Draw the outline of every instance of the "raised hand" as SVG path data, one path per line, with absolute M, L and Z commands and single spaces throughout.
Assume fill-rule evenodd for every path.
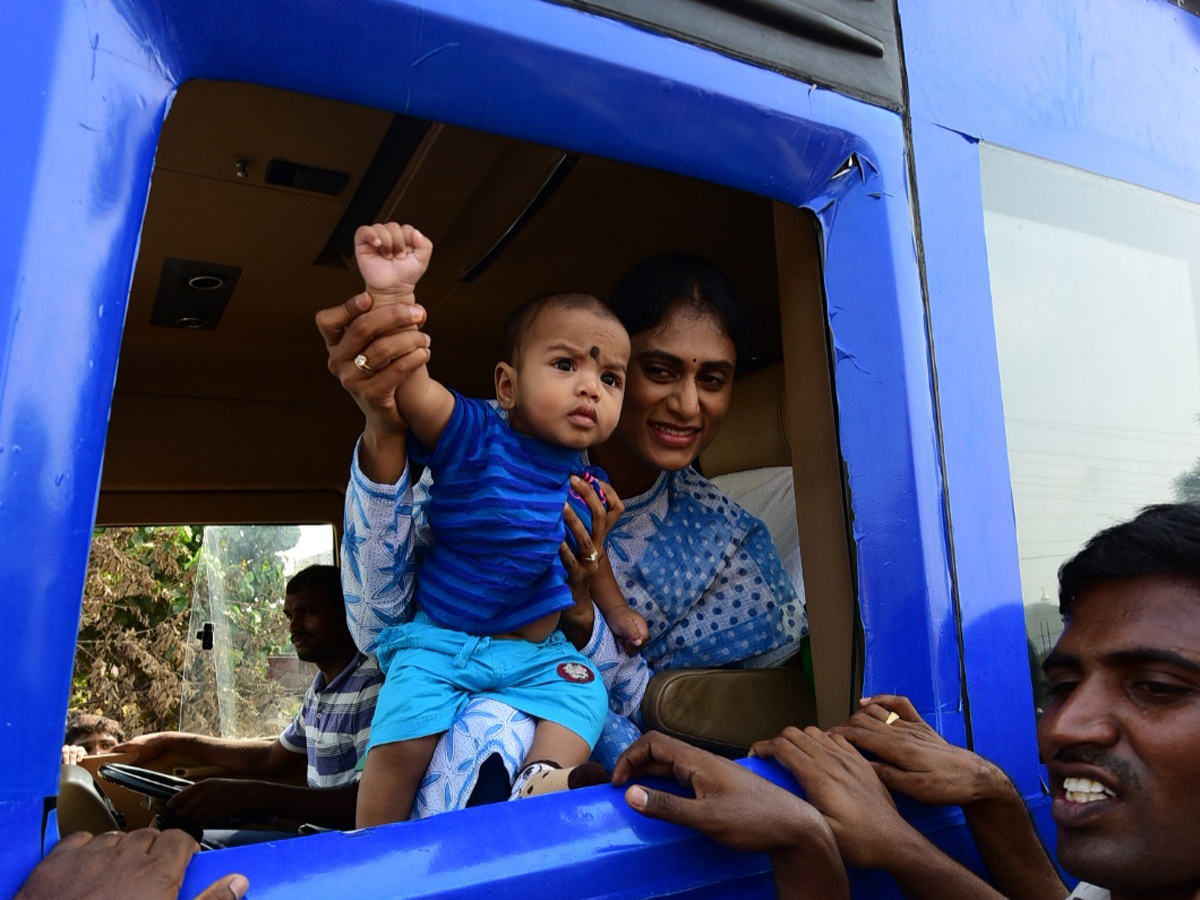
M 377 304 L 389 302 L 415 303 L 415 287 L 429 266 L 434 244 L 413 226 L 389 223 L 360 226 L 355 233 L 355 255 L 359 270 L 364 280 L 367 291 L 374 297 Z

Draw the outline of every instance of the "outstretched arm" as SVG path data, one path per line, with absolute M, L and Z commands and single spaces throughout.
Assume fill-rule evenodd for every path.
M 219 766 L 234 774 L 266 778 L 283 776 L 304 768 L 305 755 L 291 752 L 277 739 L 273 741 L 253 740 L 230 740 L 180 732 L 161 732 L 138 736 L 113 748 L 113 752 L 134 754 L 133 764 L 145 765 L 165 752 L 174 751 L 215 766 Z
M 873 767 L 885 786 L 929 805 L 960 805 L 994 885 L 1010 900 L 1062 900 L 1068 893 L 1038 836 L 1020 794 L 1001 768 L 968 750 L 948 743 L 918 715 L 910 701 L 902 696 L 880 695 L 863 701 L 863 708 L 845 724 L 832 729 L 856 747 L 877 757 Z
M 368 292 L 376 305 L 415 304 L 416 285 L 428 267 L 433 251 L 433 242 L 412 226 L 387 223 L 359 227 L 355 235 L 355 256 Z M 423 362 L 395 390 L 395 400 L 400 413 L 418 438 L 428 447 L 435 446 L 453 410 L 454 397 L 443 385 L 431 378 Z M 374 362 L 368 356 L 364 363 L 374 370 Z
M 279 817 L 320 826 L 348 830 L 354 828 L 357 782 L 335 787 L 310 787 L 244 779 L 210 778 L 196 783 L 170 798 L 166 804 L 167 810 L 182 820 L 202 826 L 212 826 L 234 819 L 266 821 Z
M 630 746 L 618 761 L 611 781 L 621 787 L 631 779 L 644 776 L 673 778 L 693 792 L 694 799 L 672 795 L 637 785 L 630 786 L 625 794 L 628 805 L 644 815 L 694 828 L 716 841 L 734 849 L 770 853 L 774 869 L 777 895 L 782 900 L 810 897 L 850 900 L 848 880 L 828 824 L 810 804 L 763 779 L 742 766 L 653 731 Z

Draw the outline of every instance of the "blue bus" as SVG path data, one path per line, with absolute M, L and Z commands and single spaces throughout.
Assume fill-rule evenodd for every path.
M 0 87 L 5 101 L 0 230 L 0 580 L 13 671 L 0 716 L 0 893 L 12 893 L 56 837 L 59 754 L 92 527 L 136 523 L 340 523 L 347 460 L 362 419 L 325 368 L 312 314 L 359 289 L 346 249 L 355 225 L 402 214 L 439 240 L 439 265 L 423 298 L 455 387 L 485 394 L 496 325 L 519 299 L 565 284 L 604 294 L 633 260 L 676 246 L 714 258 L 747 296 L 759 326 L 754 365 L 775 369 L 784 426 L 755 411 L 758 388 L 734 395 L 749 434 L 781 430 L 798 540 L 811 628 L 815 723 L 839 722 L 863 693 L 905 692 L 941 734 L 998 762 L 1010 774 L 1048 838 L 1048 802 L 1034 738 L 1037 659 L 1055 639 L 1054 567 L 1093 532 L 1144 505 L 1195 490 L 1200 442 L 1200 11 L 1192 0 L 1022 0 L 1002 4 L 885 0 L 492 0 L 293 2 L 274 0 L 52 0 L 0 10 Z M 767 859 L 720 850 L 696 835 L 635 816 L 613 789 L 595 788 L 525 804 L 502 804 L 394 826 L 196 855 L 183 895 L 234 869 L 250 876 L 252 897 L 640 897 L 759 897 L 772 895 Z M 958 857 L 976 864 L 958 811 L 905 809 L 922 830 Z M 896 896 L 886 878 L 854 872 L 856 897 Z

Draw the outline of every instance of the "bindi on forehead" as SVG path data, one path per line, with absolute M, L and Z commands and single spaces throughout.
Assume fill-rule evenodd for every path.
M 598 346 L 593 345 L 589 352 L 589 356 L 594 360 L 599 360 L 600 350 Z

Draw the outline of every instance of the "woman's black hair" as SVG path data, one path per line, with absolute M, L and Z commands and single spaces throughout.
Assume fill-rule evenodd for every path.
M 660 325 L 671 311 L 678 306 L 683 306 L 699 314 L 711 315 L 734 345 L 740 363 L 748 358 L 749 316 L 731 281 L 721 270 L 702 257 L 681 251 L 670 251 L 646 259 L 638 263 L 619 280 L 607 302 L 631 336 Z
M 1075 600 L 1091 585 L 1106 579 L 1160 575 L 1181 577 L 1200 582 L 1200 504 L 1190 503 L 1148 505 L 1133 519 L 1101 531 L 1090 539 L 1081 551 L 1062 565 L 1059 570 L 1060 613 L 1067 618 Z

